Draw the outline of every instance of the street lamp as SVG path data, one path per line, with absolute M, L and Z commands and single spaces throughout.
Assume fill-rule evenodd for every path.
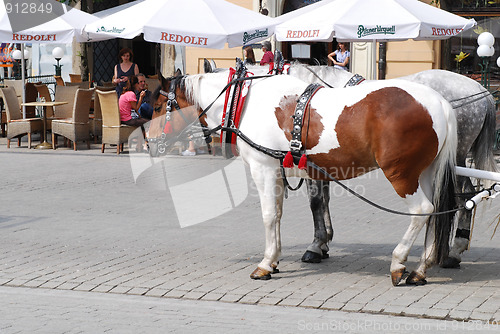
M 55 66 L 55 75 L 57 76 L 61 76 L 61 69 L 63 65 L 60 65 L 60 60 L 63 56 L 64 54 L 64 50 L 60 47 L 55 47 L 52 52 L 52 56 L 56 59 L 57 63 L 58 64 L 53 66 Z
M 14 71 L 14 76 L 16 79 L 20 77 L 21 73 L 21 66 L 22 52 L 19 50 L 17 49 L 12 52 L 12 58 L 16 60 L 16 67 Z
M 22 75 L 22 67 L 21 61 L 23 58 L 22 56 L 23 54 L 21 50 L 17 49 L 13 51 L 12 56 L 17 62 L 17 65 L 15 71 L 16 72 L 14 76 L 16 78 L 20 78 Z M 26 76 L 27 69 L 26 68 L 26 62 L 29 56 L 29 52 L 26 50 L 24 50 L 24 75 Z
M 495 50 L 493 46 L 495 41 L 494 36 L 488 32 L 484 32 L 479 35 L 477 40 L 478 44 L 477 53 L 483 62 L 478 65 L 481 67 L 481 84 L 487 89 L 491 88 L 490 87 L 489 77 L 490 73 L 490 63 L 489 58 L 494 55 Z

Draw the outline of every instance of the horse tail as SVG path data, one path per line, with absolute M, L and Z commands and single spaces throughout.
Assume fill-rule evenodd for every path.
M 432 201 L 436 212 L 442 212 L 454 209 L 457 205 L 455 194 L 456 176 L 455 172 L 457 143 L 457 123 L 455 113 L 450 104 L 446 101 L 442 101 L 443 110 L 447 119 L 447 134 L 442 148 L 435 161 L 436 165 L 434 183 L 433 189 L 434 189 Z M 453 225 L 454 212 L 444 214 L 430 216 L 430 223 L 427 228 L 434 225 L 434 247 L 436 251 L 436 261 L 441 264 L 448 256 L 451 238 L 450 238 Z
M 495 141 L 496 119 L 496 105 L 491 94 L 489 94 L 482 101 L 486 101 L 484 106 L 487 110 L 484 122 L 480 132 L 473 144 L 471 151 L 472 157 L 475 164 L 475 168 L 495 172 L 500 172 L 494 159 L 493 148 Z M 482 180 L 482 182 L 486 183 L 488 187 L 492 185 L 493 182 L 488 180 Z

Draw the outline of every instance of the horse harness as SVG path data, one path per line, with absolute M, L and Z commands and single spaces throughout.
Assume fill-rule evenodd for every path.
M 237 58 L 236 61 L 236 68 L 230 68 L 228 79 L 228 84 L 235 80 L 238 80 L 226 90 L 224 107 L 221 125 L 221 147 L 223 157 L 227 159 L 239 155 L 239 154 L 236 148 L 236 143 L 237 135 L 233 132 L 225 129 L 236 129 L 238 128 L 245 101 L 251 82 L 250 80 L 240 80 L 249 77 L 253 73 L 248 72 L 241 59 Z M 231 103 L 228 102 L 231 95 Z
M 160 94 L 167 98 L 166 107 L 165 120 L 165 124 L 160 138 L 151 138 L 148 140 L 152 143 L 158 143 L 158 151 L 160 154 L 164 154 L 167 148 L 166 135 L 172 132 L 171 120 L 173 109 L 179 113 L 188 126 L 191 124 L 182 111 L 176 99 L 176 93 L 177 81 L 183 79 L 183 77 L 173 79 L 170 83 L 169 91 L 166 92 L 160 88 L 159 93 Z M 155 111 L 158 111 L 158 108 L 155 108 Z
M 307 160 L 305 152 L 305 146 L 303 150 L 302 139 L 302 130 L 305 114 L 312 98 L 322 86 L 318 84 L 309 84 L 297 101 L 293 117 L 293 127 L 291 132 L 292 138 L 290 142 L 290 150 L 285 157 L 282 164 L 284 168 L 292 168 L 296 163 L 299 169 L 305 169 L 307 166 Z M 306 142 L 307 140 L 307 130 L 306 132 Z M 308 113 L 309 117 L 310 119 L 310 113 Z
M 347 87 L 355 86 L 359 84 L 365 80 L 366 79 L 362 76 L 358 74 L 354 74 L 348 81 L 345 85 L 344 88 Z

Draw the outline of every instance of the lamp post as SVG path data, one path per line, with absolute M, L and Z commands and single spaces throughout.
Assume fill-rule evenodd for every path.
M 22 55 L 21 51 L 16 49 L 17 50 L 14 50 L 12 54 L 12 58 L 16 60 L 16 64 L 14 72 L 14 76 L 16 79 L 20 78 L 21 74 L 21 63 Z
M 58 64 L 53 66 L 55 66 L 55 75 L 57 76 L 61 76 L 62 70 L 62 66 L 64 66 L 59 64 L 60 60 L 63 56 L 64 54 L 64 50 L 60 47 L 55 47 L 52 52 L 52 56 L 56 59 L 57 63 Z
M 493 46 L 495 41 L 494 36 L 488 32 L 484 32 L 479 35 L 477 40 L 478 44 L 477 53 L 481 59 L 482 63 L 478 63 L 481 68 L 481 83 L 486 89 L 490 89 L 490 83 L 489 79 L 490 73 L 490 57 L 494 55 L 495 50 Z

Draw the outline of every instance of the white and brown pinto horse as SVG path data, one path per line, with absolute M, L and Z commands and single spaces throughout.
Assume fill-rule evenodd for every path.
M 427 223 L 425 245 L 419 266 L 405 281 L 410 284 L 424 284 L 427 268 L 440 261 L 447 255 L 452 224 L 449 215 L 428 216 L 434 212 L 454 208 L 454 171 L 457 140 L 455 115 L 449 103 L 432 89 L 412 82 L 393 80 L 389 82 L 380 81 L 343 89 L 321 89 L 313 96 L 304 116 L 302 137 L 308 164 L 304 171 L 297 168 L 286 169 L 287 176 L 327 179 L 312 166 L 316 165 L 339 180 L 353 178 L 380 167 L 398 195 L 404 199 L 412 216 L 410 226 L 392 254 L 391 275 L 393 284 L 398 285 L 406 272 L 405 263 L 411 247 L 423 226 Z M 249 91 L 240 124 L 240 130 L 252 143 L 237 138 L 237 146 L 239 153 L 248 166 L 259 193 L 266 238 L 264 257 L 250 278 L 268 279 L 277 266 L 281 249 L 280 226 L 284 189 L 280 161 L 254 148 L 253 143 L 277 151 L 288 152 L 293 128 L 292 117 L 299 97 L 309 84 L 291 76 L 275 76 L 270 78 L 254 80 Z M 227 73 L 212 73 L 176 78 L 162 79 L 161 87 L 165 92 L 175 86 L 176 99 L 184 114 L 173 111 L 171 115 L 171 135 L 179 133 L 187 126 L 186 120 L 196 120 L 203 109 L 210 105 L 227 83 Z M 219 98 L 202 119 L 210 129 L 221 124 L 224 98 Z M 155 109 L 166 108 L 167 96 L 155 93 Z

